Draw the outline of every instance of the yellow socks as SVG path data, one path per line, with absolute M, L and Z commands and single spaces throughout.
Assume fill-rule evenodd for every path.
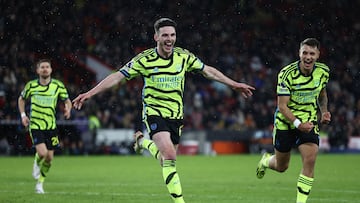
M 297 186 L 297 203 L 306 203 L 308 197 L 310 193 L 314 179 L 314 178 L 307 177 L 301 174 L 300 174 L 298 179 Z
M 182 195 L 182 189 L 179 176 L 178 175 L 176 169 L 176 161 L 174 160 L 163 160 L 162 164 L 162 170 L 164 181 L 172 198 L 174 202 L 175 203 L 185 203 L 185 202 Z M 157 147 L 153 141 L 148 139 L 144 139 L 140 143 L 142 148 L 147 149 L 150 153 L 155 159 L 159 160 L 161 159 L 161 155 Z
M 143 139 L 141 144 L 142 148 L 147 149 L 154 158 L 159 160 L 160 156 L 160 155 L 159 151 L 157 147 L 153 141 L 148 139 Z
M 176 203 L 184 203 L 184 200 L 182 194 L 182 189 L 179 176 L 178 175 L 176 169 L 176 161 L 174 160 L 165 160 L 164 159 L 162 168 L 163 176 L 164 180 L 169 192 L 172 197 L 173 201 Z
M 44 182 L 44 180 L 51 166 L 51 163 L 47 163 L 43 157 L 42 159 L 38 156 L 37 152 L 35 155 L 35 159 L 37 163 L 40 168 L 40 176 L 38 180 L 40 182 Z
M 40 167 L 42 163 L 44 160 L 44 158 L 41 159 L 38 154 L 39 153 L 35 153 L 35 160 L 38 166 Z

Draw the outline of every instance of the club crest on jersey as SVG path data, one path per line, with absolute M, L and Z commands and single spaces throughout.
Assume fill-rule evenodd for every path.
M 177 64 L 176 66 L 176 70 L 177 72 L 181 72 L 182 68 L 181 64 Z
M 157 128 L 157 123 L 152 123 L 150 126 L 151 130 L 156 130 Z
M 155 73 L 159 72 L 159 68 L 157 67 L 155 67 L 154 70 Z

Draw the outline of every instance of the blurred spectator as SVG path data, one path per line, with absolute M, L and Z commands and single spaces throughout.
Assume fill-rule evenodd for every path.
M 90 114 L 89 119 L 89 130 L 91 131 L 92 137 L 92 142 L 94 146 L 96 139 L 96 132 L 100 127 L 101 129 L 101 123 L 98 117 L 100 117 L 101 113 L 102 112 L 97 111 L 97 113 L 95 114 Z

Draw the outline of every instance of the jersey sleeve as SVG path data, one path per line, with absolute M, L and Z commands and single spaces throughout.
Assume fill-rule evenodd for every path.
M 188 54 L 187 55 L 186 61 L 187 65 L 187 69 L 186 70 L 187 72 L 191 72 L 196 71 L 194 72 L 201 71 L 202 71 L 204 67 L 204 63 L 192 53 L 185 49 L 183 49 L 184 53 Z
M 194 61 L 193 62 L 189 64 L 189 68 L 187 70 L 188 72 L 195 71 L 202 71 L 204 67 L 204 65 L 202 61 L 200 59 L 196 58 L 192 60 Z
M 65 87 L 63 83 L 59 81 L 59 98 L 63 101 L 69 98 L 69 95 L 66 88 Z
M 277 95 L 280 96 L 289 96 L 290 94 L 290 83 L 289 85 L 288 80 L 284 75 L 284 71 L 281 71 L 278 75 L 277 91 Z
M 119 70 L 126 78 L 128 80 L 132 79 L 140 75 L 140 70 L 142 67 L 140 63 L 133 58 L 132 60 L 127 63 L 122 67 Z
M 24 99 L 26 100 L 27 98 L 28 100 L 30 87 L 30 82 L 29 82 L 27 83 L 26 84 L 24 88 L 21 92 L 20 96 Z
M 330 76 L 330 69 L 327 65 L 320 63 L 320 66 L 324 72 L 323 76 L 324 80 L 323 78 L 322 88 L 326 88 L 326 86 L 328 83 Z

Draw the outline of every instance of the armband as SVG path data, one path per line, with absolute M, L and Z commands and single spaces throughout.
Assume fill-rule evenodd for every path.
M 296 118 L 293 122 L 293 124 L 297 129 L 301 123 L 301 121 L 300 120 Z
M 21 113 L 21 118 L 26 117 L 26 113 L 24 112 Z

